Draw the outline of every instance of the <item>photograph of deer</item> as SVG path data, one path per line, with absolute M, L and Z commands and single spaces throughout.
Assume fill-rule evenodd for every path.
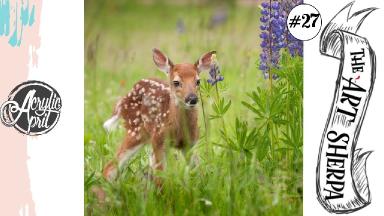
M 303 43 L 292 36 L 286 27 L 287 16 L 292 8 L 303 2 L 299 0 L 132 0 L 85 0 L 84 149 L 84 211 L 86 215 L 296 215 L 302 215 L 303 195 L 303 153 Z
M 210 69 L 215 51 L 208 52 L 201 57 L 193 64 L 187 63 L 175 64 L 164 54 L 159 50 L 155 48 L 153 51 L 153 60 L 157 67 L 167 75 L 168 80 L 152 79 L 143 79 L 136 83 L 131 91 L 124 97 L 118 101 L 114 109 L 113 116 L 104 123 L 104 127 L 107 131 L 111 131 L 116 125 L 121 117 L 122 118 L 127 132 L 123 142 L 119 148 L 116 156 L 118 166 L 113 160 L 108 163 L 103 172 L 104 176 L 109 180 L 115 179 L 117 173 L 117 169 L 122 167 L 147 140 L 151 140 L 153 151 L 151 162 L 151 168 L 163 170 L 163 160 L 165 153 L 165 146 L 164 142 L 166 137 L 171 137 L 173 141 L 174 146 L 181 149 L 185 149 L 190 145 L 194 145 L 198 139 L 198 124 L 197 120 L 198 116 L 196 108 L 198 101 L 198 90 L 200 83 L 199 73 L 205 70 Z M 156 183 L 159 187 L 161 182 L 158 178 Z

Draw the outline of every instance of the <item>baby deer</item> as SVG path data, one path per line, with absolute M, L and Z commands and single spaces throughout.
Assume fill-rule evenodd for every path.
M 168 81 L 156 79 L 143 79 L 136 83 L 131 91 L 124 97 L 117 102 L 112 117 L 104 123 L 104 127 L 108 132 L 116 126 L 119 118 L 123 118 L 125 123 L 125 127 L 127 131 L 123 142 L 119 148 L 116 155 L 116 159 L 109 162 L 105 167 L 103 171 L 104 177 L 109 180 L 113 180 L 116 176 L 117 170 L 123 166 L 146 141 L 150 140 L 152 144 L 153 152 L 150 162 L 151 167 L 156 170 L 163 170 L 163 162 L 165 151 L 165 146 L 164 142 L 166 138 L 170 138 L 173 142 L 174 147 L 185 149 L 190 144 L 194 144 L 198 139 L 198 128 L 197 124 L 198 114 L 196 108 L 198 100 L 197 92 L 199 87 L 200 82 L 199 75 L 201 71 L 209 69 L 212 62 L 212 56 L 216 51 L 209 52 L 201 56 L 195 64 L 186 63 L 178 64 L 173 64 L 171 60 L 158 49 L 153 49 L 153 60 L 159 69 L 167 74 Z

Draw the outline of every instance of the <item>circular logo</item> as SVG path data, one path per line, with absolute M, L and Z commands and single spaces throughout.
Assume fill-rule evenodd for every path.
M 314 38 L 320 31 L 322 23 L 321 16 L 319 12 L 316 8 L 311 5 L 307 4 L 302 4 L 293 8 L 289 14 L 287 20 L 287 26 L 291 34 L 296 38 L 303 41 L 310 40 Z
M 8 100 L 0 108 L 0 118 L 4 125 L 8 127 L 13 127 L 22 133 L 31 136 L 36 136 L 48 133 L 50 131 L 55 127 L 60 117 L 62 102 L 61 97 L 55 89 L 46 83 L 39 81 L 27 81 L 15 87 L 8 96 Z

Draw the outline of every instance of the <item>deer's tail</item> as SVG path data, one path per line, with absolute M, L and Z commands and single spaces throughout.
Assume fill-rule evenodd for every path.
M 122 100 L 121 100 L 116 104 L 112 117 L 105 121 L 103 125 L 104 129 L 108 132 L 110 132 L 114 130 L 118 125 L 119 120 L 121 116 L 121 108 Z

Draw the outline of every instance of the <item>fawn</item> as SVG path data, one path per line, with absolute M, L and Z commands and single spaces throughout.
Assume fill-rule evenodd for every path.
M 122 167 L 146 141 L 150 140 L 152 144 L 153 152 L 150 162 L 152 169 L 157 170 L 163 170 L 163 161 L 165 154 L 165 139 L 170 138 L 173 142 L 174 147 L 184 149 L 190 145 L 196 143 L 198 139 L 198 127 L 197 123 L 198 117 L 196 106 L 198 99 L 197 93 L 200 82 L 199 75 L 201 71 L 209 69 L 212 62 L 212 57 L 215 53 L 214 50 L 203 55 L 193 64 L 187 63 L 177 64 L 173 64 L 169 58 L 158 49 L 153 49 L 153 60 L 158 69 L 166 73 L 168 81 L 156 79 L 143 79 L 136 83 L 131 91 L 124 97 L 117 102 L 112 117 L 104 123 L 104 128 L 108 131 L 112 130 L 117 124 L 119 118 L 123 118 L 125 123 L 125 127 L 127 131 L 123 142 L 119 148 L 116 155 L 116 160 L 111 161 L 104 167 L 103 174 L 107 180 L 111 180 L 115 179 L 118 169 Z

